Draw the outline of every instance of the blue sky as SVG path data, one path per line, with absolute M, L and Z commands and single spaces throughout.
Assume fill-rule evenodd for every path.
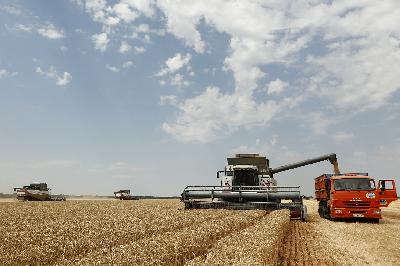
M 400 153 L 400 65 L 400 4 L 396 1 L 157 1 L 130 0 L 12 1 L 0 0 L 0 192 L 9 193 L 13 187 L 35 181 L 47 181 L 54 193 L 110 195 L 116 189 L 129 188 L 139 195 L 178 195 L 186 185 L 217 184 L 214 173 L 225 165 L 225 158 L 238 152 L 257 152 L 270 158 L 271 167 L 331 152 L 337 152 L 342 171 L 365 171 L 378 178 L 398 178 Z M 277 175 L 279 185 L 300 185 L 304 194 L 311 195 L 313 191 L 313 178 L 332 169 L 327 162 Z

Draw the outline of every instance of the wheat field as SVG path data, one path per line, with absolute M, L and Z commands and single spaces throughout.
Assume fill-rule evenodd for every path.
M 308 222 L 290 221 L 288 210 L 280 210 L 267 214 L 263 211 L 195 210 L 183 210 L 182 205 L 178 200 L 141 200 L 137 201 L 87 200 L 62 202 L 0 202 L 0 265 L 361 265 L 366 264 L 396 265 L 400 258 L 400 251 L 397 246 L 400 240 L 400 205 L 396 202 L 385 211 L 387 216 L 380 224 L 334 222 L 322 219 L 317 215 L 317 201 L 306 201 L 310 211 Z M 375 248 L 385 243 L 385 251 Z

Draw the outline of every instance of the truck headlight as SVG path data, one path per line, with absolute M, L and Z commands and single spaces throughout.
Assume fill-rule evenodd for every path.
M 381 212 L 381 210 L 377 209 L 379 210 L 374 210 L 373 213 L 376 214 L 380 214 Z
M 335 213 L 343 213 L 343 211 L 339 209 L 335 210 Z

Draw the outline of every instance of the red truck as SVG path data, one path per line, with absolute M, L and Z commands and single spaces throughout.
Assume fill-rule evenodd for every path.
M 376 186 L 375 180 L 366 173 L 348 173 L 346 174 L 323 174 L 315 179 L 315 192 L 316 198 L 319 202 L 319 207 L 318 211 L 320 216 L 327 219 L 346 218 L 356 218 L 367 219 L 373 222 L 378 222 L 382 217 L 380 207 L 387 207 L 393 201 L 397 200 L 396 186 L 394 180 L 380 180 Z

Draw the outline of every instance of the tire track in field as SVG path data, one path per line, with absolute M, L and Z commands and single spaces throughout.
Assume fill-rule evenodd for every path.
M 280 263 L 278 264 L 286 266 L 289 265 L 336 265 L 340 264 L 333 255 L 326 252 L 326 248 L 321 240 L 316 234 L 313 226 L 310 222 L 292 221 L 290 225 L 290 228 L 287 236 L 282 244 L 282 247 L 279 253 Z
M 306 222 L 298 221 L 291 221 L 290 228 L 286 237 L 278 254 L 280 261 L 279 265 L 287 266 L 296 265 L 350 265 L 351 263 L 345 260 L 349 258 L 349 254 L 347 254 L 341 250 L 331 245 L 329 239 L 325 238 L 322 230 L 327 227 L 323 222 L 331 222 L 320 218 L 314 206 L 308 206 L 309 210 L 309 214 Z
M 319 217 L 317 210 L 317 201 L 306 201 L 309 212 L 309 218 L 307 222 L 293 221 L 291 223 L 289 233 L 282 244 L 282 248 L 279 253 L 280 262 L 279 265 L 399 265 L 400 257 L 400 248 L 398 244 L 400 241 L 400 224 L 399 213 L 395 206 L 384 211 L 383 218 L 379 224 L 375 224 L 360 222 L 356 222 L 330 221 Z

